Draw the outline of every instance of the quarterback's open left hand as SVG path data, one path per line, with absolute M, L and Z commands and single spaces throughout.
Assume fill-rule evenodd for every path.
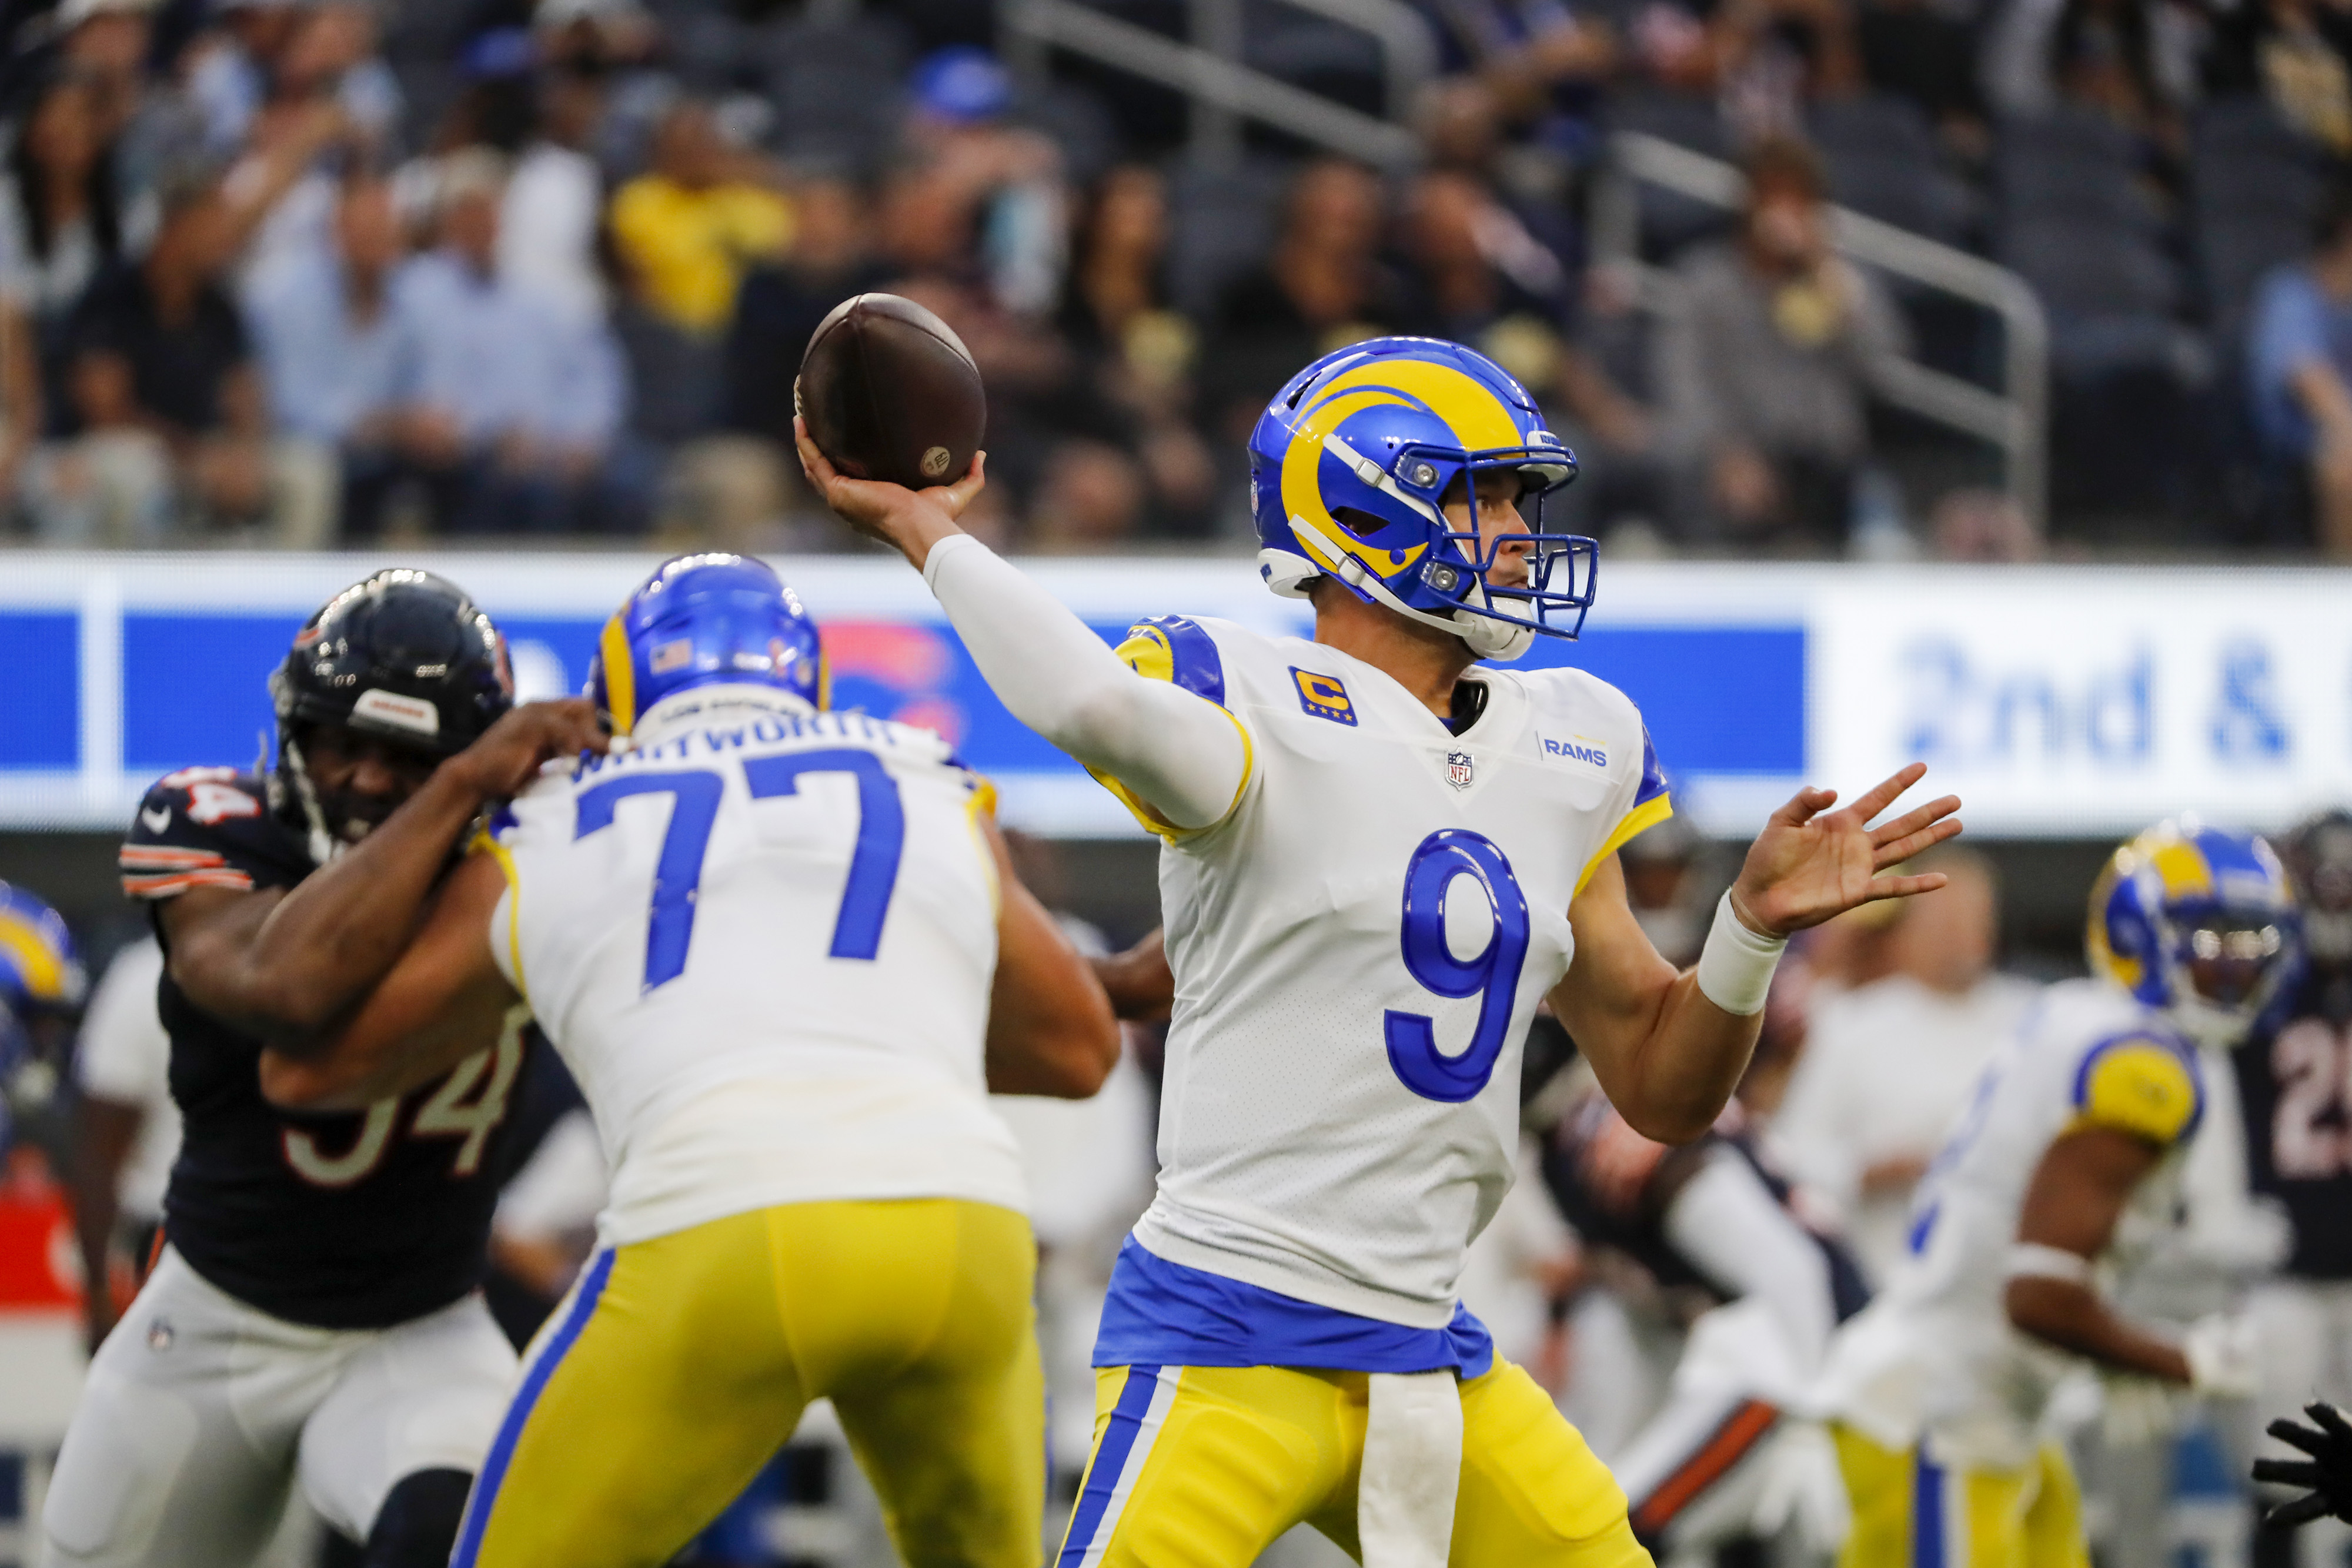
M 1840 810 L 1828 811 L 1837 798 L 1835 790 L 1807 788 L 1774 813 L 1750 849 L 1731 893 L 1733 908 L 1744 924 L 1762 935 L 1783 937 L 1868 902 L 1927 893 L 1945 885 L 1941 873 L 1889 877 L 1879 873 L 1960 832 L 1958 797 L 1948 795 L 1874 829 L 1869 822 L 1925 775 L 1926 765 L 1914 762 Z
M 2271 1509 L 2263 1518 L 2266 1524 L 2293 1529 L 2327 1513 L 2352 1522 L 2352 1427 L 2336 1406 L 2315 1402 L 2305 1408 L 2315 1426 L 2305 1427 L 2288 1419 L 2273 1420 L 2267 1428 L 2270 1435 L 2312 1456 L 2308 1460 L 2257 1459 L 2252 1473 L 2256 1481 L 2308 1489 L 2305 1494 Z

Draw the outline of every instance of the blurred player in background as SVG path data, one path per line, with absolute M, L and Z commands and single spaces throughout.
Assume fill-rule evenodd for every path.
M 525 995 L 588 1096 L 613 1168 L 600 1251 L 536 1345 L 467 1509 L 457 1565 L 638 1565 L 667 1562 L 752 1479 L 814 1398 L 831 1397 L 908 1563 L 1031 1568 L 1043 1530 L 1044 1399 L 1031 1302 L 1035 1258 L 1018 1149 L 983 1090 L 1086 1096 L 1097 1089 L 1118 1051 L 1110 1006 L 1092 970 L 1010 871 L 988 789 L 932 732 L 826 710 L 817 629 L 770 568 L 737 555 L 688 555 L 667 562 L 625 601 L 605 629 L 590 689 L 625 746 L 609 758 L 543 775 L 458 870 L 413 945 L 322 1055 L 284 1070 L 313 1103 L 361 1104 L 429 1080 Z
M 174 772 L 149 791 L 121 855 L 125 892 L 151 904 L 166 963 L 159 994 L 184 1137 L 164 1200 L 165 1249 L 137 1300 L 97 1352 L 43 1513 L 50 1563 L 201 1568 L 248 1563 L 264 1546 L 296 1481 L 317 1513 L 363 1548 L 367 1568 L 436 1568 L 446 1560 L 471 1473 L 492 1437 L 515 1361 L 476 1292 L 500 1167 L 501 1131 L 523 1051 L 516 1030 L 478 1032 L 455 1071 L 418 1092 L 328 1118 L 283 1113 L 267 1095 L 263 1046 L 299 1053 L 391 964 L 466 830 L 489 801 L 513 792 L 551 755 L 604 744 L 592 710 L 581 700 L 514 709 L 503 639 L 462 591 L 428 573 L 389 570 L 345 590 L 307 622 L 270 684 L 278 723 L 278 759 L 266 774 L 203 767 Z
M 1464 1254 L 1514 1178 L 1521 1050 L 1534 1009 L 1547 997 L 1631 1125 L 1667 1141 L 1704 1133 L 1738 1081 L 1786 935 L 1857 904 L 1937 886 L 1881 871 L 1958 830 L 1948 798 L 1874 831 L 1869 821 L 1921 775 L 1915 765 L 1834 814 L 1830 791 L 1807 790 L 1775 814 L 1723 904 L 1695 975 L 1660 959 L 1631 913 L 1615 849 L 1671 811 L 1640 715 L 1622 694 L 1580 672 L 1470 667 L 1526 652 L 1538 630 L 1571 632 L 1590 601 L 1591 543 L 1532 531 L 1520 508 L 1570 479 L 1574 465 L 1517 382 L 1481 354 L 1427 339 L 1365 342 L 1311 364 L 1277 395 L 1250 442 L 1265 580 L 1314 604 L 1317 641 L 1269 638 L 1233 623 L 1157 617 L 1114 653 L 1062 604 L 955 525 L 983 474 L 923 492 L 841 477 L 803 431 L 803 465 L 833 509 L 919 568 L 985 677 L 1015 716 L 1098 774 L 1161 839 L 1162 904 L 1176 999 L 1163 1083 L 1159 1194 L 1120 1256 L 1097 1344 L 1097 1445 L 1061 1555 L 1066 1566 L 1247 1563 L 1302 1521 L 1359 1556 L 1393 1565 L 1641 1563 L 1618 1487 L 1526 1372 L 1497 1359 L 1455 1293 Z
M 1790 1184 L 1769 1165 L 1742 1108 L 1735 1102 L 1700 1138 L 1673 1148 L 1636 1134 L 1592 1083 L 1563 1116 L 1546 1150 L 1543 1175 L 1564 1214 L 1589 1245 L 1616 1249 L 1667 1292 L 1696 1291 L 1714 1304 L 1690 1322 L 1664 1403 L 1610 1462 L 1627 1492 L 1634 1531 L 1663 1562 L 1704 1562 L 1732 1539 L 1789 1531 L 1817 1552 L 1833 1549 L 1843 1534 L 1843 1504 L 1835 1464 L 1815 1427 L 1801 1420 L 1834 1329 L 1861 1310 L 1869 1297 L 1857 1263 L 1842 1241 L 1813 1231 L 1793 1209 Z
M 65 1064 L 72 1022 L 87 996 L 87 979 L 66 921 L 43 898 L 27 889 L 0 880 L 0 1155 L 5 1155 L 11 1145 L 37 1130 L 25 1124 L 46 1122 L 60 1068 Z M 51 1123 L 41 1141 L 53 1144 L 58 1130 Z
M 2154 827 L 2117 850 L 2092 894 L 2087 946 L 2093 977 L 2053 987 L 1990 1067 L 1917 1191 L 1908 1260 L 1873 1306 L 1842 1332 L 1823 1383 L 1855 1516 L 1843 1563 L 2064 1568 L 2089 1563 L 2078 1488 L 2064 1454 L 2042 1427 L 2053 1387 L 2080 1356 L 2103 1371 L 2110 1408 L 2166 1400 L 2168 1390 L 2230 1399 L 2254 1392 L 2256 1354 L 2245 1320 L 2213 1313 L 2176 1339 L 2121 1316 L 2106 1293 L 2182 1221 L 2182 1171 L 2213 1074 L 2229 1072 L 2227 1052 L 2276 998 L 2296 965 L 2296 912 L 2285 872 L 2263 839 L 2180 821 Z
M 170 1173 L 180 1145 L 181 1122 L 169 1086 L 170 1038 L 157 1009 L 164 963 L 160 944 L 151 934 L 123 946 L 111 960 L 94 993 L 77 1040 L 73 1065 L 77 1087 L 75 1151 L 71 1181 L 77 1230 L 87 1282 L 84 1307 L 89 1345 L 93 1355 L 116 1322 L 118 1281 L 136 1291 L 153 1256 Z
M 2233 1056 L 2243 1113 L 2246 1154 L 2253 1188 L 2281 1204 L 2293 1225 L 2293 1249 L 2280 1275 L 2254 1291 L 2246 1309 L 2259 1330 L 2263 1356 L 2259 1409 L 2277 1412 L 2310 1399 L 2352 1400 L 2352 812 L 2336 809 L 2305 821 L 2282 840 L 2280 852 L 2301 901 L 2307 969 L 2294 991 Z M 2306 1563 L 2340 1559 L 2352 1535 L 2332 1525 L 2305 1531 L 2295 1549 Z M 2257 1568 L 2278 1568 L 2289 1556 L 2278 1532 L 2265 1532 Z

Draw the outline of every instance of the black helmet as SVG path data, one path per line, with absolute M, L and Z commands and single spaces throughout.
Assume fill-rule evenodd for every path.
M 333 597 L 306 622 L 270 683 L 282 749 L 289 732 L 300 724 L 337 725 L 442 757 L 461 751 L 512 706 L 514 685 L 504 640 L 488 616 L 457 586 L 427 571 L 399 568 L 383 570 Z
M 322 801 L 310 778 L 299 729 L 305 726 L 330 725 L 373 736 L 428 756 L 446 757 L 466 748 L 513 706 L 513 681 L 505 641 L 491 622 L 458 587 L 429 572 L 398 568 L 381 570 L 333 597 L 305 623 L 269 684 L 277 720 L 278 758 L 268 779 L 273 807 L 308 828 L 311 857 L 320 864 L 367 831 L 369 821 L 335 800 Z

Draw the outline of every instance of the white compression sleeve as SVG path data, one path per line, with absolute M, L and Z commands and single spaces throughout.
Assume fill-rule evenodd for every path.
M 1663 1224 L 1667 1239 L 1711 1281 L 1742 1297 L 1764 1299 L 1786 1330 L 1790 1348 L 1807 1373 L 1818 1366 L 1836 1322 L 1828 1263 L 1818 1242 L 1793 1219 L 1737 1151 L 1717 1146 L 1667 1207 Z
M 1218 706 L 1180 686 L 1136 674 L 1066 607 L 973 538 L 956 534 L 932 546 L 923 576 L 993 691 L 1016 717 L 1082 764 L 1115 779 L 1178 828 L 1200 828 L 1217 822 L 1229 811 L 1247 775 L 1249 750 L 1236 721 Z

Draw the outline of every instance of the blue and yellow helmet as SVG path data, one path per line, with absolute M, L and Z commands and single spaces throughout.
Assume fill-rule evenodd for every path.
M 2153 826 L 2116 850 L 2091 896 L 2086 947 L 2092 972 L 2119 986 L 2201 1043 L 2225 1047 L 2236 1043 L 2276 998 L 2301 964 L 2301 934 L 2294 895 L 2281 860 L 2260 835 L 2209 827 L 2187 816 Z
M 68 929 L 62 916 L 43 899 L 25 889 L 0 881 L 0 1011 L 21 1017 L 39 1011 L 70 1011 L 79 1007 L 86 994 L 86 977 Z
M 790 588 L 762 561 L 728 552 L 682 555 L 665 562 L 626 599 L 604 627 L 589 678 L 588 695 L 609 717 L 614 734 L 627 734 L 656 704 L 683 690 L 718 685 L 766 686 L 786 693 L 821 710 L 829 695 L 817 629 Z
M 1260 572 L 1274 591 L 1297 598 L 1315 576 L 1331 575 L 1362 598 L 1460 636 L 1480 657 L 1516 658 L 1538 632 L 1574 638 L 1592 601 L 1598 550 L 1592 540 L 1542 531 L 1542 497 L 1575 477 L 1575 457 L 1542 423 L 1541 414 L 1522 385 L 1492 361 L 1462 345 L 1428 338 L 1386 337 L 1362 342 L 1317 360 L 1285 386 L 1258 422 L 1250 440 L 1253 509 L 1261 542 Z M 1494 471 L 1517 476 L 1533 531 L 1479 539 L 1475 528 L 1455 531 L 1442 510 L 1448 487 Z M 1487 580 L 1506 546 L 1528 549 L 1528 581 L 1499 586 Z

